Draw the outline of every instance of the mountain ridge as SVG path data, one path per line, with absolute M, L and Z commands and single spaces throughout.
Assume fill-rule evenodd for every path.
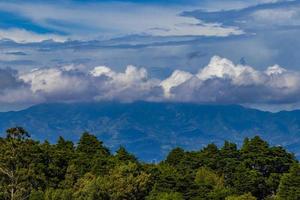
M 185 103 L 174 103 L 166 102 L 162 103 L 142 102 L 125 103 L 113 102 L 102 102 L 100 103 L 63 103 L 41 104 L 20 111 L 6 112 L 0 112 L 0 130 L 3 134 L 7 128 L 14 126 L 22 126 L 29 131 L 34 139 L 43 140 L 56 141 L 60 135 L 75 142 L 78 140 L 82 132 L 89 131 L 105 142 L 112 151 L 122 145 L 135 154 L 142 160 L 148 161 L 155 160 L 160 160 L 167 154 L 169 150 L 177 146 L 183 147 L 188 150 L 196 150 L 201 148 L 207 144 L 212 142 L 218 145 L 223 145 L 224 139 L 241 144 L 244 137 L 250 137 L 258 135 L 270 142 L 273 145 L 281 145 L 294 152 L 298 158 L 300 154 L 300 111 L 283 111 L 275 113 L 248 108 L 238 105 L 209 105 Z

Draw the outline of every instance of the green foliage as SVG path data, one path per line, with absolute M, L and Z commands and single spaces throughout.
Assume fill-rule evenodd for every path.
M 78 145 L 76 149 L 77 152 L 84 154 L 84 155 L 89 157 L 93 156 L 97 154 L 99 156 L 108 156 L 109 154 L 109 150 L 105 147 L 103 146 L 102 142 L 98 140 L 95 136 L 88 133 L 88 132 L 84 132 L 79 141 Z
M 194 199 L 223 199 L 231 193 L 229 189 L 224 186 L 224 180 L 223 176 L 220 176 L 213 171 L 207 168 L 203 167 L 197 170 L 197 171 L 195 179 L 195 182 L 198 187 L 198 194 L 196 198 Z
M 266 188 L 265 187 L 265 180 L 261 173 L 255 169 L 251 169 L 247 168 L 244 164 L 239 164 L 241 165 L 237 166 L 236 171 L 233 177 L 233 188 L 239 193 L 237 194 L 242 194 L 248 192 L 250 192 L 256 196 L 263 196 Z
M 181 148 L 176 148 L 172 150 L 168 155 L 166 159 L 166 163 L 172 166 L 178 166 L 178 164 L 181 163 L 177 161 L 181 160 L 185 155 L 185 153 L 183 149 Z
M 115 156 L 117 160 L 121 161 L 122 162 L 137 162 L 137 161 L 136 157 L 128 152 L 127 151 L 124 147 L 121 146 L 117 151 Z
M 123 200 L 131 200 L 140 199 L 146 196 L 150 188 L 150 175 L 144 172 L 140 172 L 137 165 L 133 163 L 129 163 L 118 166 L 110 171 L 109 174 L 103 177 L 96 177 L 90 174 L 86 174 L 83 179 L 80 179 L 76 186 L 75 199 L 100 199 Z
M 227 197 L 226 200 L 255 200 L 257 199 L 250 194 L 252 193 L 246 193 L 246 194 L 238 196 L 235 195 Z
M 154 178 L 154 185 L 153 190 L 157 192 L 172 192 L 175 188 L 175 191 L 178 187 L 179 182 L 180 178 L 180 175 L 177 170 L 173 167 L 169 165 L 165 164 L 160 164 L 162 165 L 158 165 L 155 172 L 153 172 Z
M 110 155 L 110 153 L 108 149 L 104 146 L 102 142 L 98 140 L 95 136 L 85 132 L 81 137 L 78 143 L 77 147 L 75 151 L 75 159 L 71 160 L 70 162 L 73 166 L 73 172 L 71 173 L 77 174 L 77 177 L 73 176 L 74 179 L 77 180 L 77 178 L 84 176 L 84 174 L 89 172 L 93 169 L 94 163 L 95 160 L 102 159 L 107 159 Z
M 215 144 L 210 144 L 198 151 L 189 152 L 177 147 L 170 152 L 165 161 L 155 164 L 140 163 L 136 157 L 128 152 L 124 147 L 120 147 L 115 154 L 110 154 L 109 150 L 95 136 L 84 132 L 77 145 L 60 137 L 55 145 L 46 141 L 42 143 L 31 140 L 28 133 L 22 127 L 16 127 L 7 130 L 6 138 L 0 138 L 0 199 L 7 200 L 136 200 L 238 200 L 270 199 L 295 200 L 300 199 L 300 167 L 294 156 L 281 147 L 270 147 L 268 143 L 258 137 L 250 139 L 246 138 L 240 150 L 236 144 L 226 141 L 220 149 Z
M 24 140 L 30 137 L 29 133 L 24 129 L 21 127 L 15 127 L 13 128 L 7 129 L 6 133 L 6 138 L 11 141 L 17 140 L 18 141 Z
M 146 199 L 147 200 L 182 200 L 184 199 L 182 194 L 177 192 L 168 192 L 170 193 L 164 192 L 160 192 L 162 193 L 153 194 L 155 193 L 150 194 Z
M 289 173 L 284 174 L 282 178 L 279 186 L 278 195 L 279 199 L 286 200 L 299 200 L 300 198 L 300 165 L 298 164 L 296 164 L 292 166 Z
M 204 167 L 202 167 L 197 171 L 195 179 L 196 184 L 201 185 L 206 185 L 210 186 L 214 188 L 215 187 L 223 187 L 224 185 L 224 181 L 223 177 L 218 176 L 215 172 Z
M 74 199 L 72 197 L 72 190 L 56 189 L 47 189 L 44 195 L 44 199 L 47 200 L 70 200 Z
M 107 191 L 109 195 L 111 200 L 119 200 L 123 199 L 132 200 L 140 199 L 145 196 L 146 196 L 150 188 L 150 175 L 144 172 L 140 171 L 135 163 L 127 163 L 129 164 L 124 164 L 116 167 L 106 176 L 102 178 L 98 179 L 100 185 Z
M 13 200 L 26 198 L 30 193 L 30 191 L 39 185 L 44 186 L 41 182 L 44 175 L 42 171 L 43 167 L 42 160 L 42 155 L 38 143 L 28 139 L 29 135 L 24 129 L 17 127 L 15 128 L 7 129 L 7 136 L 5 140 L 1 140 L 0 147 L 0 181 L 1 195 L 3 199 L 9 199 Z
M 32 190 L 29 197 L 29 200 L 39 200 L 44 199 L 44 192 L 40 190 Z
M 94 200 L 101 199 L 106 200 L 104 199 L 109 199 L 109 196 L 107 192 L 103 187 L 104 182 L 103 184 L 101 177 L 97 178 L 97 177 L 93 175 L 88 173 L 89 174 L 84 175 L 84 177 L 80 179 L 79 179 L 74 188 L 75 192 L 74 195 L 74 199 L 79 200 Z

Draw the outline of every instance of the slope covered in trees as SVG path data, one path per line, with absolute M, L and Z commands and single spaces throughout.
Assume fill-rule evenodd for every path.
M 274 113 L 257 110 L 235 105 L 208 105 L 188 103 L 162 102 L 141 102 L 123 103 L 111 102 L 63 103 L 43 104 L 37 105 L 27 109 L 15 112 L 8 112 L 0 113 L 0 137 L 5 137 L 5 130 L 11 127 L 17 126 L 21 126 L 30 132 L 32 138 L 41 141 L 47 140 L 52 143 L 56 143 L 58 136 L 62 136 L 66 139 L 77 143 L 83 131 L 91 132 L 105 143 L 113 152 L 117 150 L 120 145 L 124 145 L 127 150 L 131 152 L 141 160 L 148 162 L 154 160 L 161 161 L 166 157 L 169 151 L 176 147 L 181 147 L 187 150 L 197 150 L 212 142 L 219 146 L 223 145 L 224 140 L 229 140 L 241 146 L 245 137 L 253 137 L 257 135 L 273 145 L 282 145 L 288 150 L 294 153 L 297 158 L 300 159 L 300 110 Z
M 173 149 L 161 163 L 142 163 L 133 155 L 128 152 L 125 148 L 121 147 L 115 153 L 111 153 L 96 137 L 88 133 L 83 133 L 77 145 L 60 137 L 54 145 L 46 141 L 42 143 L 30 139 L 29 134 L 22 128 L 16 127 L 7 130 L 6 138 L 0 138 L 0 199 L 23 200 L 137 200 L 199 200 L 203 199 L 220 200 L 248 200 L 263 199 L 300 200 L 300 166 L 294 156 L 281 147 L 273 147 L 258 137 L 246 138 L 240 149 L 235 143 L 225 142 L 221 149 L 211 143 L 199 151 L 185 151 L 180 148 Z

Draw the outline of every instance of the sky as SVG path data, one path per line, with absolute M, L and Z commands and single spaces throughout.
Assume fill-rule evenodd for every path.
M 300 1 L 296 0 L 153 0 L 122 0 L 118 1 L 104 0 L 60 0 L 56 1 L 44 0 L 0 0 L 0 111 L 15 110 L 42 103 L 96 101 L 119 101 L 123 102 L 140 101 L 167 101 L 208 104 L 238 104 L 270 111 L 300 109 L 300 70 L 299 66 L 300 50 Z

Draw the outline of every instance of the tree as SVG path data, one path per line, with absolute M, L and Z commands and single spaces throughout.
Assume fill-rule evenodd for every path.
M 117 159 L 118 160 L 124 162 L 137 162 L 137 158 L 133 155 L 128 152 L 122 145 L 117 151 L 115 156 Z
M 103 185 L 107 183 L 102 180 L 99 176 L 98 178 L 94 175 L 90 173 L 86 173 L 81 179 L 77 180 L 79 181 L 75 184 L 73 198 L 76 200 L 99 200 L 97 199 L 106 200 L 110 200 L 110 198 L 109 194 L 107 190 Z
M 267 176 L 270 172 L 270 170 L 264 166 L 267 166 L 267 161 L 269 161 L 265 158 L 268 156 L 269 152 L 269 147 L 268 143 L 263 140 L 260 137 L 256 136 L 252 139 L 250 139 L 246 138 L 243 145 L 241 149 L 241 156 L 244 162 L 247 166 L 248 168 L 257 170 L 261 172 L 264 176 Z
M 178 148 L 173 149 L 168 155 L 166 159 L 166 163 L 173 166 L 177 166 L 180 162 L 181 161 L 184 159 L 185 155 L 185 153 L 183 149 L 178 147 Z
M 64 140 L 62 137 L 59 137 L 57 144 L 53 145 L 49 145 L 51 144 L 47 143 L 42 144 L 42 149 L 44 154 L 45 162 L 46 167 L 45 172 L 47 179 L 47 186 L 50 187 L 54 188 L 58 187 L 65 178 L 65 175 L 67 171 L 69 164 L 69 162 L 73 159 L 74 155 L 74 146 L 72 142 Z
M 74 150 L 74 146 L 73 142 L 69 141 L 67 141 L 62 137 L 60 136 L 55 147 L 58 150 L 64 151 L 73 152 Z
M 153 193 L 149 195 L 146 199 L 147 200 L 182 200 L 184 199 L 182 194 L 177 192 L 168 192 L 170 193 L 164 192 L 160 192 L 162 193 Z
M 39 200 L 44 199 L 44 192 L 40 190 L 32 190 L 29 197 L 29 200 Z
M 90 172 L 93 167 L 93 164 L 95 159 L 103 158 L 107 158 L 111 155 L 110 154 L 109 150 L 104 146 L 102 142 L 97 139 L 97 137 L 86 132 L 85 131 L 81 137 L 78 143 L 75 153 L 76 153 L 75 157 L 76 158 L 69 163 L 73 165 L 77 168 L 76 169 L 77 173 L 82 177 L 85 173 Z
M 97 155 L 98 156 L 108 156 L 109 154 L 109 150 L 105 147 L 104 147 L 102 142 L 97 139 L 96 136 L 92 135 L 87 132 L 84 132 L 79 141 L 76 151 L 82 153 L 86 154 L 85 155 L 90 157 L 91 156 Z
M 222 155 L 222 157 L 229 158 L 239 158 L 239 152 L 237 148 L 237 145 L 233 143 L 231 143 L 227 141 L 225 141 L 223 146 L 220 151 L 220 155 Z
M 156 167 L 157 171 L 154 175 L 154 183 L 153 190 L 156 192 L 170 192 L 177 191 L 180 175 L 177 170 L 177 169 L 171 166 L 164 163 L 163 163 L 161 164 L 160 164 Z
M 279 187 L 278 194 L 279 199 L 286 200 L 299 200 L 300 198 L 300 164 L 294 164 L 291 168 L 289 173 L 284 174 L 281 179 Z
M 235 196 L 237 195 L 232 196 L 228 196 L 225 200 L 255 200 L 257 199 L 250 194 L 252 193 L 248 193 L 244 194 L 240 196 Z
M 29 133 L 23 128 L 21 127 L 13 127 L 15 128 L 10 128 L 6 130 L 7 135 L 6 136 L 7 139 L 11 141 L 16 141 L 14 140 L 20 141 L 24 140 L 30 137 Z
M 204 148 L 200 152 L 202 163 L 205 166 L 209 168 L 214 170 L 218 169 L 218 167 L 220 159 L 219 151 L 218 147 L 214 144 L 209 144 Z
M 149 191 L 151 186 L 150 177 L 151 175 L 144 172 L 139 169 L 137 164 L 133 163 L 129 163 L 118 166 L 110 172 L 108 176 L 106 176 L 106 180 L 104 179 L 111 198 L 113 200 L 119 200 L 123 199 L 132 200 L 137 200 L 145 198 Z
M 114 158 L 112 157 L 95 157 L 92 162 L 91 164 L 92 166 L 90 172 L 98 176 L 103 176 L 109 173 L 110 170 L 114 168 L 118 164 Z
M 224 181 L 223 177 L 218 176 L 216 173 L 211 170 L 204 167 L 202 167 L 197 171 L 195 179 L 196 184 L 201 185 L 207 185 L 213 187 L 223 187 L 224 185 Z
M 252 187 L 252 189 L 248 191 L 258 198 L 261 199 L 274 194 L 278 186 L 279 180 L 278 174 L 286 173 L 290 167 L 295 160 L 292 154 L 288 153 L 281 147 L 270 147 L 268 143 L 260 138 L 259 136 L 255 136 L 254 138 L 250 139 L 246 138 L 243 145 L 241 149 L 241 156 L 242 165 L 246 168 L 244 172 L 243 171 L 239 172 L 241 177 L 244 177 L 244 182 L 241 178 L 241 183 L 238 185 L 242 185 L 247 188 Z M 243 189 L 241 187 L 237 186 L 239 189 Z M 243 190 L 243 192 L 247 192 L 247 190 Z M 250 171 L 252 175 L 250 177 Z M 249 183 L 253 181 L 253 184 Z M 254 188 L 255 183 L 256 187 Z
M 69 164 L 65 175 L 65 179 L 62 182 L 63 188 L 72 188 L 77 181 L 81 176 L 80 172 L 78 171 L 78 167 L 72 163 L 73 164 Z
M 220 155 L 221 159 L 219 161 L 219 167 L 218 171 L 223 172 L 224 174 L 225 182 L 229 184 L 232 177 L 233 172 L 234 174 L 235 166 L 239 165 L 240 161 L 240 153 L 238 149 L 236 144 L 225 141 L 224 145 L 223 146 L 220 151 Z
M 203 167 L 197 170 L 197 171 L 195 179 L 195 182 L 198 186 L 198 191 L 197 198 L 200 199 L 224 199 L 231 192 L 226 188 L 224 186 L 224 180 L 223 176 L 218 175 L 213 171 L 207 168 Z
M 261 173 L 254 169 L 250 169 L 245 166 L 244 164 L 240 164 L 240 165 L 236 167 L 236 170 L 233 176 L 233 180 L 232 181 L 233 185 L 232 186 L 236 191 L 240 195 L 248 192 L 252 193 L 255 197 L 259 197 L 261 199 L 267 195 L 265 191 L 266 191 L 266 186 L 265 179 L 262 175 Z
M 150 189 L 150 175 L 144 172 L 140 171 L 135 163 L 129 163 L 117 166 L 113 169 L 112 169 L 108 175 L 101 177 L 97 177 L 91 174 L 86 174 L 84 178 L 79 180 L 75 187 L 76 191 L 74 195 L 75 199 L 94 200 L 102 199 L 105 200 L 107 199 L 112 200 L 135 200 L 144 199 L 147 195 Z
M 47 189 L 44 195 L 44 200 L 73 200 L 72 195 L 72 190 L 68 189 L 56 189 L 50 188 L 48 189 Z
M 32 162 L 39 150 L 36 149 L 36 143 L 28 139 L 29 135 L 26 130 L 20 127 L 14 127 L 16 128 L 11 128 L 6 131 L 7 135 L 5 140 L 2 140 L 0 148 L 0 163 L 1 185 L 2 195 L 4 199 L 8 199 L 13 200 L 17 199 L 20 200 L 28 198 L 30 191 L 33 186 L 34 180 L 30 181 L 30 178 L 34 177 L 34 167 Z
M 111 155 L 106 147 L 94 136 L 88 133 L 83 134 L 77 146 L 61 137 L 60 137 L 55 145 L 48 142 L 40 143 L 29 138 L 29 134 L 22 127 L 8 128 L 6 138 L 0 138 L 0 200 L 90 200 L 159 200 L 180 200 L 184 199 L 195 200 L 241 200 L 245 199 L 249 200 L 260 199 L 296 200 L 300 199 L 300 166 L 293 156 L 281 147 L 271 147 L 258 136 L 251 139 L 246 139 L 241 149 L 237 148 L 236 144 L 226 142 L 220 150 L 216 145 L 211 144 L 199 151 L 185 151 L 180 148 L 176 148 L 170 152 L 165 161 L 155 164 L 141 163 L 134 155 L 129 153 L 124 147 L 120 147 L 116 154 Z

